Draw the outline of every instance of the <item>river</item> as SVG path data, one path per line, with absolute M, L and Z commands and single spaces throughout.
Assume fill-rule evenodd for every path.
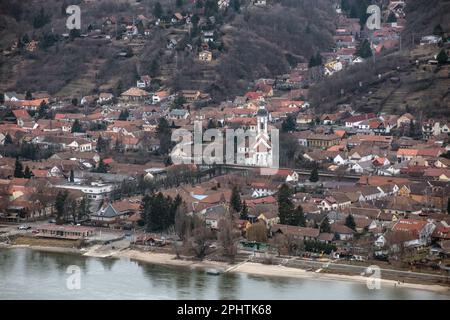
M 255 276 L 247 274 L 229 273 L 217 276 L 207 275 L 203 270 L 192 270 L 188 268 L 146 264 L 128 259 L 94 258 L 76 255 L 38 251 L 22 248 L 0 250 L 0 299 L 196 299 L 356 299 L 450 299 L 450 295 L 406 288 L 382 288 L 378 290 L 370 290 L 363 284 L 340 281 Z M 76 266 L 80 272 L 80 289 L 68 289 L 67 283 L 74 284 L 72 275 L 67 272 L 69 266 Z

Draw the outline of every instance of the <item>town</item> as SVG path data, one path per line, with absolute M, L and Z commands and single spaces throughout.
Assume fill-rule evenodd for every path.
M 313 271 L 359 275 L 368 265 L 380 265 L 389 279 L 450 285 L 450 119 L 411 111 L 411 106 L 402 102 L 389 109 L 365 111 L 351 103 L 337 103 L 329 113 L 311 101 L 310 92 L 315 86 L 355 66 L 373 62 L 388 51 L 402 50 L 402 31 L 408 18 L 404 11 L 408 1 L 387 1 L 379 30 L 362 29 L 360 19 L 346 1 L 333 1 L 338 20 L 333 39 L 335 46 L 326 52 L 319 52 L 292 67 L 289 73 L 254 80 L 241 95 L 219 101 L 203 89 L 180 89 L 164 84 L 161 73 L 137 73 L 134 85 L 126 89 L 121 85 L 89 93 L 69 92 L 64 97 L 41 91 L 6 91 L 0 94 L 0 244 L 6 246 L 20 245 L 69 248 L 87 255 L 105 257 L 118 254 L 132 256 L 133 252 L 163 253 L 180 260 L 227 262 L 232 266 L 245 261 L 283 265 Z M 274 1 L 198 1 L 192 12 L 180 11 L 167 15 L 158 1 L 151 17 L 105 17 L 102 26 L 90 26 L 85 33 L 75 29 L 61 36 L 63 40 L 47 39 L 47 41 L 96 40 L 127 42 L 128 46 L 116 59 L 124 59 L 138 53 L 140 45 L 155 28 L 168 30 L 166 50 L 170 52 L 181 46 L 196 55 L 196 59 L 205 65 L 218 63 L 224 39 L 220 39 L 215 13 L 224 10 L 245 10 L 269 10 Z M 417 39 L 411 53 L 409 65 L 425 73 L 450 75 L 450 32 L 437 24 L 433 33 Z M 181 144 L 171 138 L 180 129 L 184 138 L 194 131 L 194 123 L 201 123 L 201 130 L 216 129 L 220 132 L 240 129 L 254 134 L 255 140 L 244 139 L 233 145 L 233 162 L 218 156 L 208 163 L 195 161 L 190 150 L 199 147 L 202 153 L 215 143 L 204 138 L 198 147 L 192 139 Z M 33 52 L 41 48 L 36 40 L 20 39 L 4 55 L 12 55 L 18 50 Z M 395 69 L 375 77 L 393 87 L 402 81 Z M 198 37 L 198 43 L 189 43 L 188 37 Z M 278 142 L 270 133 L 279 130 Z M 275 169 L 264 175 L 263 168 Z

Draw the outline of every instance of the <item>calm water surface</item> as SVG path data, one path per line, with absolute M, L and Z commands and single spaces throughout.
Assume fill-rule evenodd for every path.
M 370 290 L 363 284 L 335 281 L 253 276 L 252 275 L 231 273 L 218 276 L 209 276 L 203 271 L 180 267 L 174 267 L 146 264 L 126 259 L 99 259 L 67 254 L 43 252 L 20 248 L 0 250 L 0 299 L 450 299 L 450 295 L 418 290 L 398 288 L 381 288 L 381 290 Z M 66 284 L 70 274 L 65 272 L 70 265 L 80 266 L 81 272 L 81 290 L 68 290 Z

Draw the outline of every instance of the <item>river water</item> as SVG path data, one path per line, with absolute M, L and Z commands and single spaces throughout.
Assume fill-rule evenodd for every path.
M 0 250 L 0 299 L 196 299 L 364 299 L 450 299 L 450 295 L 441 294 L 428 291 L 403 288 L 382 288 L 378 290 L 370 290 L 363 284 L 340 281 L 255 276 L 246 274 L 232 273 L 215 276 L 207 275 L 203 270 L 192 270 L 188 268 L 146 264 L 127 259 L 93 258 L 76 255 L 37 251 L 23 248 Z M 67 272 L 70 266 L 76 266 L 74 270 L 79 270 L 79 277 Z

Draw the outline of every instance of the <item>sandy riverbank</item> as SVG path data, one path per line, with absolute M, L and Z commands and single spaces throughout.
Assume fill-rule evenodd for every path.
M 276 265 L 269 265 L 247 262 L 233 266 L 225 263 L 209 261 L 194 261 L 174 259 L 174 255 L 170 254 L 161 253 L 143 252 L 135 250 L 126 250 L 117 253 L 113 256 L 120 257 L 124 257 L 148 263 L 177 266 L 184 266 L 192 268 L 201 268 L 205 269 L 212 268 L 218 269 L 224 271 L 230 269 L 229 272 L 244 273 L 261 276 L 274 277 L 287 277 L 301 279 L 315 279 L 323 281 L 347 281 L 366 284 L 368 277 L 325 273 L 318 273 L 297 268 L 293 268 Z M 381 287 L 404 288 L 431 291 L 450 295 L 450 288 L 445 286 L 408 283 L 404 283 L 398 284 L 398 282 L 393 280 L 381 279 Z
M 362 283 L 367 283 L 368 278 L 363 276 L 344 275 L 332 273 L 318 273 L 297 268 L 291 268 L 278 265 L 268 265 L 246 262 L 231 271 L 234 272 L 239 272 L 262 276 L 281 277 L 285 277 L 322 280 L 329 281 L 348 281 Z M 430 285 L 410 283 L 404 283 L 398 284 L 398 282 L 394 280 L 381 279 L 381 288 L 391 287 L 424 290 L 442 293 L 450 294 L 450 288 L 448 287 L 437 285 Z
M 196 261 L 181 259 L 176 259 L 175 255 L 166 253 L 144 252 L 136 250 L 124 250 L 111 255 L 115 257 L 122 258 L 124 257 L 144 262 L 155 264 L 177 266 L 183 266 L 192 268 L 196 268 L 205 269 L 212 268 L 224 271 L 233 266 L 222 262 L 208 261 Z

